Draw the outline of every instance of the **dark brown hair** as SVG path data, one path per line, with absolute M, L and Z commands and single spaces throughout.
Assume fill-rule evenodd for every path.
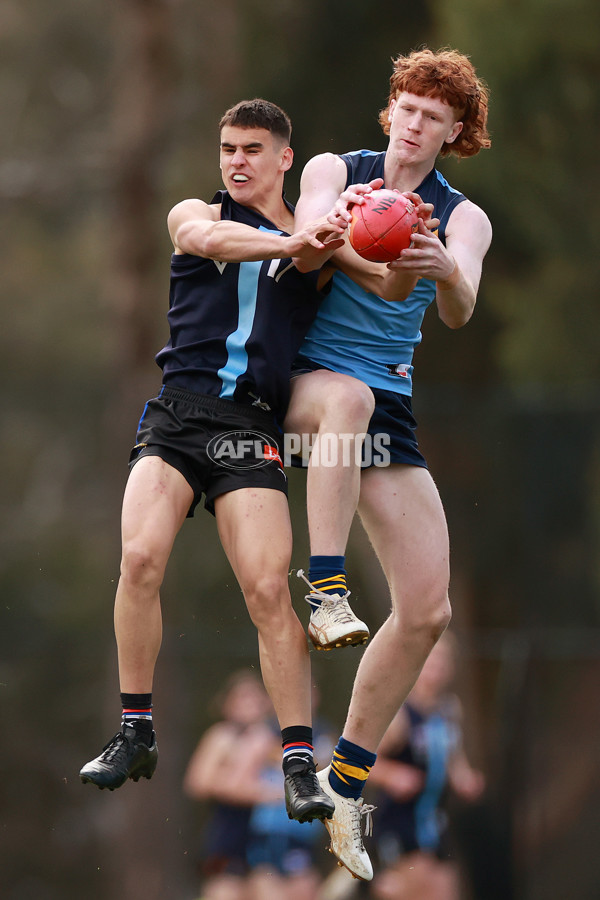
M 219 130 L 226 126 L 246 128 L 262 128 L 267 130 L 274 136 L 278 138 L 288 146 L 290 142 L 292 126 L 289 117 L 280 107 L 268 101 L 258 98 L 241 101 L 225 112 L 219 123 Z

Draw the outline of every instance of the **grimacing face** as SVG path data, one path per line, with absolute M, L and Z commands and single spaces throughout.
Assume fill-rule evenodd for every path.
M 220 138 L 220 166 L 224 185 L 235 201 L 250 206 L 275 188 L 282 176 L 291 167 L 293 156 L 291 148 L 267 130 L 262 128 L 241 128 L 237 126 L 223 126 Z

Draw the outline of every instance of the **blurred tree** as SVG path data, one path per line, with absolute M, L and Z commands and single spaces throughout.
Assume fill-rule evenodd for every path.
M 209 518 L 202 515 L 181 534 L 165 585 L 165 639 L 157 688 L 163 758 L 159 779 L 113 795 L 85 792 L 75 776 L 94 739 L 114 725 L 116 686 L 111 616 L 118 557 L 118 515 L 127 455 L 141 405 L 159 381 L 153 357 L 166 336 L 169 242 L 164 222 L 169 206 L 186 196 L 207 196 L 220 187 L 216 125 L 225 108 L 243 97 L 262 95 L 282 104 L 293 118 L 296 161 L 287 189 L 294 201 L 302 165 L 313 152 L 385 146 L 376 115 L 386 100 L 391 57 L 421 44 L 456 46 L 469 54 L 492 88 L 492 150 L 461 164 L 443 163 L 447 177 L 489 212 L 496 230 L 475 318 L 465 330 L 450 334 L 431 312 L 418 356 L 417 412 L 423 445 L 447 506 L 453 543 L 453 597 L 458 625 L 469 635 L 475 675 L 465 689 L 479 721 L 475 756 L 488 764 L 504 807 L 490 806 L 478 853 L 507 900 L 512 889 L 506 825 L 518 810 L 518 887 L 524 900 L 571 892 L 576 852 L 578 900 L 593 900 L 594 747 L 598 732 L 585 708 L 597 692 L 594 642 L 599 613 L 600 460 L 598 427 L 597 208 L 589 201 L 598 191 L 598 5 L 589 0 L 536 0 L 486 5 L 467 0 L 295 3 L 290 0 L 118 0 L 102 5 L 93 0 L 4 0 L 0 9 L 0 204 L 3 325 L 0 330 L 2 492 L 0 498 L 0 703 L 2 710 L 2 888 L 9 900 L 120 896 L 180 900 L 193 842 L 179 784 L 189 750 L 207 721 L 205 700 L 232 668 L 256 663 L 255 636 Z M 387 590 L 358 526 L 352 536 L 353 589 L 376 623 L 387 612 Z M 357 657 L 321 657 L 314 661 L 326 714 L 342 719 Z M 302 476 L 291 485 L 296 544 L 294 566 L 307 561 Z M 142 880 L 134 885 L 137 863 L 123 879 L 128 841 L 146 864 Z M 569 761 L 572 734 L 583 764 L 555 780 L 552 766 Z M 303 616 L 302 590 L 293 578 L 292 589 Z M 560 814 L 547 818 L 546 793 Z M 191 708 L 171 702 L 174 695 L 189 697 Z M 495 859 L 483 837 L 494 831 Z M 494 896 L 488 882 L 477 894 L 484 900 Z
M 600 98 L 595 87 L 600 77 L 597 43 L 600 32 L 600 7 L 585 0 L 529 0 L 502 7 L 474 3 L 470 0 L 440 0 L 435 32 L 442 40 L 466 48 L 489 82 L 492 94 L 491 115 L 493 150 L 459 171 L 466 188 L 473 187 L 494 222 L 496 230 L 487 297 L 504 329 L 495 346 L 506 380 L 518 390 L 533 383 L 546 385 L 549 392 L 559 391 L 566 385 L 593 388 L 600 374 L 596 288 L 600 274 L 600 212 L 590 199 L 600 192 L 600 176 L 596 162 L 600 130 Z
M 459 0 L 439 0 L 435 34 L 469 52 L 491 87 L 492 150 L 465 166 L 453 164 L 447 170 L 489 212 L 496 231 L 480 298 L 497 321 L 491 349 L 500 379 L 511 390 L 488 395 L 476 441 L 483 440 L 471 496 L 480 504 L 477 516 L 452 504 L 451 529 L 470 570 L 472 622 L 509 628 L 499 675 L 498 747 L 491 757 L 496 775 L 495 814 L 513 845 L 512 889 L 518 896 L 539 898 L 573 892 L 573 847 L 585 847 L 593 815 L 599 766 L 584 762 L 597 755 L 597 723 L 588 706 L 600 683 L 593 645 L 599 620 L 598 531 L 599 429 L 597 386 L 600 372 L 595 287 L 599 275 L 598 208 L 586 201 L 598 192 L 596 149 L 600 124 L 598 95 L 592 88 L 600 73 L 596 48 L 600 23 L 599 9 L 584 1 L 532 0 L 502 8 Z M 588 707 L 588 724 L 581 748 L 582 766 L 575 777 L 556 731 L 581 734 L 581 725 L 568 725 L 566 709 Z M 561 761 L 561 814 L 540 825 L 550 785 L 543 775 L 545 757 Z M 589 871 L 577 883 L 577 897 L 593 898 Z M 454 466 L 454 485 L 465 482 Z M 471 442 L 463 431 L 461 451 Z M 474 520 L 487 524 L 474 530 Z

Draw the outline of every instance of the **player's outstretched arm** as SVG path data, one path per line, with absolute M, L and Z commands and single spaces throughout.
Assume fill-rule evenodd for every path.
M 332 247 L 340 246 L 340 234 L 343 230 L 342 226 L 325 220 L 309 224 L 299 232 L 288 236 L 261 230 L 241 223 L 220 219 L 220 206 L 207 204 L 201 200 L 191 199 L 180 202 L 168 215 L 168 227 L 176 253 L 186 253 L 223 262 L 261 261 L 268 259 L 280 259 L 320 251 L 330 242 Z

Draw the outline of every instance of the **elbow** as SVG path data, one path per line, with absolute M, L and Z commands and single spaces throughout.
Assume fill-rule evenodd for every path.
M 179 227 L 175 235 L 175 243 L 177 247 L 185 253 L 189 253 L 194 255 L 198 255 L 200 250 L 199 243 L 197 239 L 197 229 L 194 228 L 194 223 L 187 222 Z
M 444 291 L 441 295 L 438 291 L 437 302 L 439 316 L 443 323 L 452 330 L 456 330 L 467 324 L 471 318 L 476 304 L 476 295 L 474 292 L 457 299 L 453 303 Z
M 457 330 L 467 324 L 471 318 L 473 311 L 473 307 L 469 310 L 458 314 L 451 314 L 451 315 L 440 313 L 440 318 L 447 327 L 453 330 Z
M 212 780 L 207 778 L 205 774 L 191 771 L 184 776 L 183 785 L 183 790 L 186 795 L 198 801 L 203 801 L 210 798 L 213 790 Z
M 204 787 L 194 783 L 188 783 L 184 782 L 183 791 L 186 795 L 195 800 L 200 801 L 206 800 L 208 798 L 208 794 Z

